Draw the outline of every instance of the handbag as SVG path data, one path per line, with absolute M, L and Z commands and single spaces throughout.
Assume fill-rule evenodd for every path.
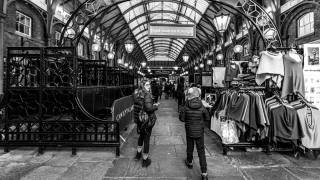
M 237 128 L 235 122 L 236 121 L 230 120 L 223 120 L 225 121 L 221 121 L 221 135 L 222 143 L 225 144 L 234 144 L 239 142 L 239 139 L 237 135 Z

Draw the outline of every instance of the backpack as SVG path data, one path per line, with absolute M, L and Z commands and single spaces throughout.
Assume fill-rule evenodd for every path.
M 144 95 L 142 91 L 140 90 L 135 90 L 133 97 L 134 97 L 134 122 L 138 124 L 142 124 L 148 121 L 148 114 L 145 112 L 143 107 L 144 103 Z
M 149 133 L 148 129 L 151 127 L 153 127 L 156 121 L 156 117 L 154 117 L 154 115 L 148 115 L 144 109 L 144 106 L 145 94 L 143 91 L 139 90 L 135 90 L 134 95 L 133 93 L 134 103 L 134 121 L 137 125 L 137 132 L 138 134 L 143 133 Z

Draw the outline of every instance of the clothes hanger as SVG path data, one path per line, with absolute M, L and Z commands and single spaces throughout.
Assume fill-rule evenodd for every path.
M 274 42 L 276 42 L 276 40 L 274 40 L 270 42 L 269 43 L 266 48 L 266 51 L 273 53 L 279 53 L 276 46 L 275 47 Z

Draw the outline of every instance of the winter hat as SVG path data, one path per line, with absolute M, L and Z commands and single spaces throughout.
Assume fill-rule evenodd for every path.
M 189 88 L 187 93 L 187 97 L 189 100 L 197 97 L 200 97 L 200 93 L 197 87 L 192 87 L 190 88 Z

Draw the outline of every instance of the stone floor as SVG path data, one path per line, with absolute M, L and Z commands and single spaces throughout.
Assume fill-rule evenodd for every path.
M 193 169 L 186 168 L 183 162 L 186 155 L 186 142 L 184 124 L 178 120 L 177 106 L 174 100 L 162 100 L 160 108 L 157 112 L 158 120 L 152 132 L 151 145 L 150 151 L 152 163 L 148 168 L 142 168 L 141 163 L 133 160 L 135 153 L 138 136 L 134 128 L 126 140 L 121 149 L 121 156 L 116 158 L 113 149 L 103 148 L 94 149 L 92 148 L 85 148 L 79 149 L 76 156 L 71 156 L 70 149 L 47 149 L 43 155 L 38 155 L 35 148 L 19 148 L 6 153 L 0 153 L 0 180 L 14 180 L 18 179 L 27 180 L 47 179 L 51 180 L 62 179 L 88 180 L 139 179 L 164 179 L 169 180 L 200 179 L 200 170 L 196 150 L 194 154 L 195 164 Z M 209 179 L 215 179 L 236 180 L 240 179 L 251 180 L 263 180 L 267 179 L 290 180 L 320 179 L 320 161 L 311 159 L 307 157 L 303 157 L 296 159 L 289 154 L 272 153 L 272 155 L 267 155 L 262 152 L 231 151 L 227 156 L 223 156 L 220 140 L 214 133 L 206 128 L 205 137 L 206 156 L 207 158 Z

